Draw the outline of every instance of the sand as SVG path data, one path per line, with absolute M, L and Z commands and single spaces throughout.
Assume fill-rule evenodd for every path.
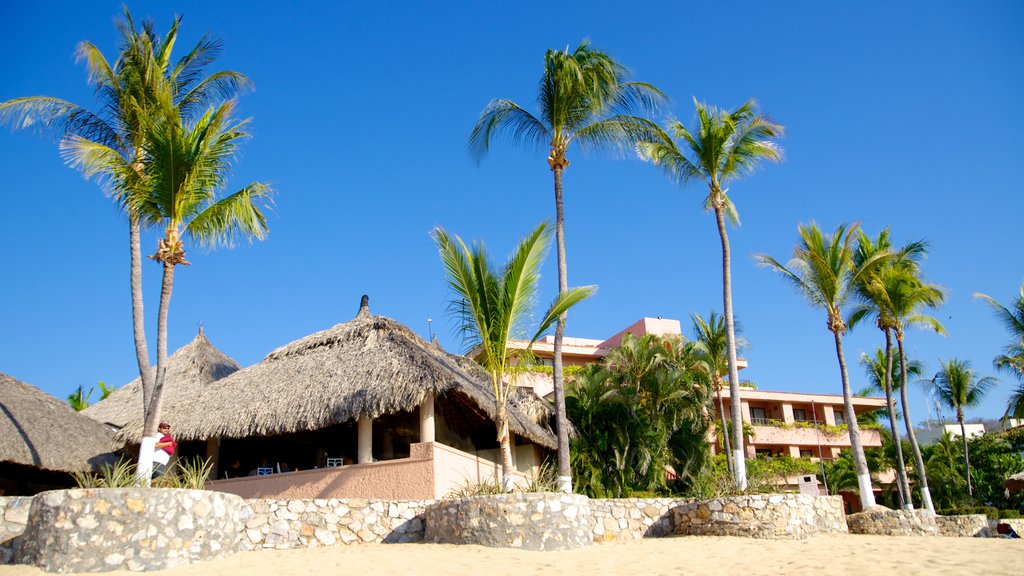
M 429 544 L 376 544 L 293 550 L 246 552 L 223 559 L 148 574 L 181 576 L 258 576 L 336 574 L 360 575 L 385 574 L 442 574 L 451 576 L 544 574 L 579 575 L 659 574 L 728 576 L 734 574 L 811 575 L 815 574 L 888 575 L 1024 575 L 1024 540 L 931 537 L 927 538 L 830 535 L 799 541 L 766 540 L 726 537 L 677 537 L 598 545 L 581 550 L 554 552 L 532 552 L 481 547 Z M 47 573 L 30 566 L 0 566 L 0 576 L 39 576 Z M 112 575 L 138 574 L 129 572 L 107 572 Z

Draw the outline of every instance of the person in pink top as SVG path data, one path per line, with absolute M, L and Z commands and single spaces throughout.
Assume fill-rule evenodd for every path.
M 152 478 L 157 478 L 165 475 L 170 458 L 174 453 L 176 447 L 176 443 L 171 435 L 170 426 L 167 422 L 160 422 L 158 426 L 158 439 L 154 447 L 153 464 L 153 473 Z

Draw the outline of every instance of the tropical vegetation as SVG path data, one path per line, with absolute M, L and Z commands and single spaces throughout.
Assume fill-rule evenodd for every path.
M 731 255 L 725 219 L 735 224 L 739 222 L 737 210 L 728 194 L 730 181 L 752 172 L 763 160 L 780 161 L 783 153 L 776 141 L 782 135 L 783 127 L 758 111 L 753 99 L 732 111 L 709 106 L 694 99 L 698 121 L 697 126 L 691 131 L 678 121 L 671 122 L 665 131 L 658 131 L 653 139 L 638 145 L 639 156 L 654 163 L 674 181 L 682 185 L 695 181 L 706 184 L 709 191 L 703 207 L 714 212 L 722 251 L 723 301 L 732 420 L 741 422 L 740 385 L 738 372 L 736 334 L 732 300 Z M 733 453 L 732 470 L 738 489 L 747 487 L 743 436 L 738 428 L 733 431 L 731 442 Z
M 650 84 L 628 81 L 626 68 L 607 54 L 590 46 L 585 40 L 572 50 L 547 50 L 544 59 L 544 69 L 537 98 L 538 115 L 533 114 L 509 99 L 494 99 L 483 110 L 469 137 L 469 147 L 479 160 L 488 152 L 493 138 L 503 136 L 514 142 L 548 149 L 547 163 L 554 176 L 556 251 L 559 293 L 568 291 L 566 263 L 562 180 L 564 171 L 569 165 L 567 151 L 574 142 L 582 149 L 628 149 L 657 129 L 656 125 L 640 115 L 656 108 L 666 97 Z M 558 473 L 562 492 L 572 492 L 568 431 L 566 416 L 562 354 L 566 317 L 560 317 L 555 328 L 554 345 L 553 377 L 558 445 Z
M 990 305 L 998 318 L 1004 325 L 1011 339 L 1002 352 L 993 359 L 993 364 L 996 369 L 1014 376 L 1018 383 L 1016 388 L 1012 391 L 1008 400 L 1004 418 L 1024 418 L 1024 285 L 1021 285 L 1017 298 L 1011 302 L 1010 307 L 1004 306 L 989 296 L 976 292 L 975 297 L 982 299 Z

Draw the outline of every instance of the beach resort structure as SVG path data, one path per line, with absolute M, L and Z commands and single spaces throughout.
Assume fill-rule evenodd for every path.
M 35 387 L 0 372 L 0 496 L 34 494 L 41 491 L 76 486 L 70 473 L 96 471 L 99 466 L 112 462 L 113 434 L 109 428 L 72 410 L 67 404 Z
M 209 488 L 250 498 L 345 498 L 437 499 L 466 485 L 492 481 L 501 471 L 494 421 L 495 405 L 487 375 L 471 360 L 444 352 L 395 320 L 371 314 L 365 296 L 356 318 L 278 348 L 259 363 L 243 369 L 213 347 L 203 333 L 172 356 L 162 420 L 169 421 L 179 446 L 178 458 L 204 457 L 213 462 L 215 479 Z M 555 443 L 548 406 L 527 391 L 517 391 L 509 406 L 517 480 L 523 482 L 533 475 Z M 142 440 L 141 391 L 129 384 L 123 394 L 116 393 L 90 411 L 91 416 L 120 427 L 114 439 L 133 449 Z

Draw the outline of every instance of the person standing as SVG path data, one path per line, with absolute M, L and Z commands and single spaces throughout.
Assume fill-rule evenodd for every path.
M 169 423 L 165 422 L 160 422 L 158 426 L 157 441 L 154 446 L 153 463 L 153 471 L 152 478 L 157 478 L 165 475 L 170 458 L 174 453 L 176 447 L 176 443 L 172 436 Z

